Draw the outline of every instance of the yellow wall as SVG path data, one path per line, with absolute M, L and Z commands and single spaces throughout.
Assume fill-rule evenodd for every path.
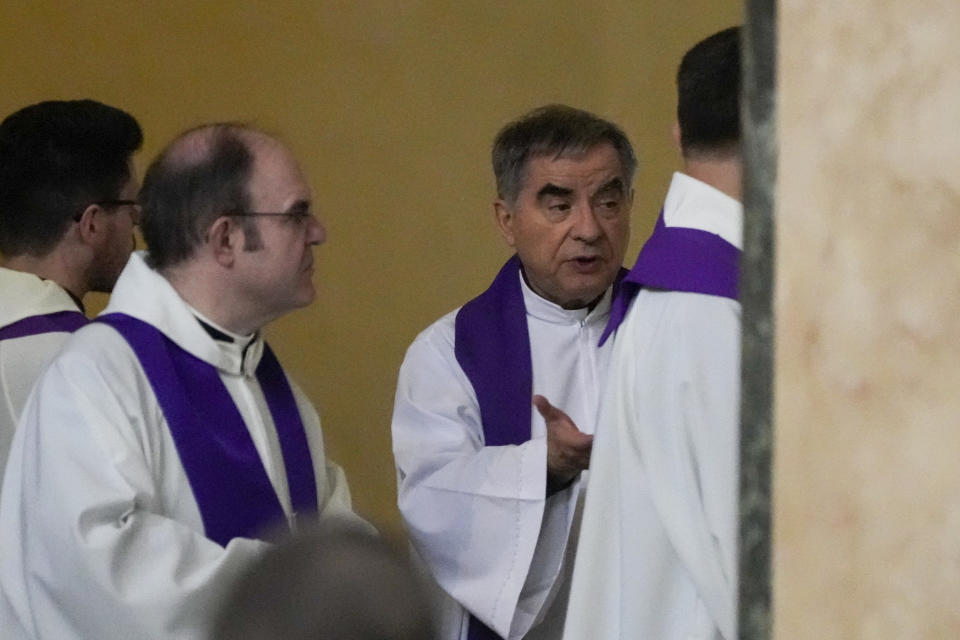
M 423 327 L 483 289 L 507 254 L 490 221 L 493 184 L 488 158 L 491 139 L 505 121 L 546 102 L 564 102 L 597 112 L 620 123 L 633 140 L 641 159 L 634 213 L 634 232 L 628 262 L 650 231 L 676 160 L 669 133 L 674 111 L 673 75 L 682 52 L 701 37 L 742 19 L 737 0 L 640 0 L 511 2 L 259 0 L 233 3 L 65 1 L 13 2 L 0 3 L 0 115 L 41 99 L 90 97 L 130 110 L 144 126 L 147 141 L 138 163 L 142 169 L 163 144 L 185 127 L 211 120 L 249 120 L 288 139 L 313 183 L 317 208 L 329 230 L 329 242 L 318 251 L 319 299 L 313 306 L 281 320 L 269 332 L 273 346 L 320 409 L 331 454 L 346 467 L 358 509 L 386 528 L 398 526 L 389 427 L 396 373 L 407 345 Z

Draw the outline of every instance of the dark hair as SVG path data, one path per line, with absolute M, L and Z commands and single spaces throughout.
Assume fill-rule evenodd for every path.
M 92 202 L 117 198 L 125 183 L 130 179 L 129 166 L 130 157 L 143 143 L 142 131 L 136 120 L 125 111 L 91 100 L 47 101 L 26 107 L 10 115 L 0 123 L 0 251 L 8 256 L 27 254 L 42 256 L 50 252 L 63 237 L 74 217 Z
M 624 133 L 618 126 L 591 113 L 564 105 L 555 104 L 537 108 L 505 126 L 496 136 L 492 151 L 492 162 L 499 197 L 509 202 L 515 201 L 522 187 L 527 162 L 533 157 L 548 155 L 557 157 L 584 153 L 600 144 L 609 143 L 617 151 L 627 185 L 631 185 L 636 165 L 636 159 L 632 146 Z
M 741 83 L 740 44 L 740 27 L 731 27 L 706 38 L 693 47 L 684 55 L 677 73 L 678 103 L 678 120 L 681 131 L 681 144 L 684 154 L 725 154 L 738 150 L 740 138 L 740 112 L 739 103 Z
M 141 227 L 151 266 L 161 269 L 175 265 L 187 259 L 203 241 L 206 231 L 216 219 L 226 213 L 249 210 L 248 182 L 252 172 L 254 156 L 244 135 L 247 130 L 245 126 L 232 123 L 218 123 L 191 129 L 177 138 L 152 162 L 145 175 L 140 197 L 142 209 Z

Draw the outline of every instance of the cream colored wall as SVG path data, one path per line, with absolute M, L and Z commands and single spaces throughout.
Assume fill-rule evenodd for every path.
M 960 638 L 960 224 L 960 45 L 960 5 L 953 0 L 847 3 L 784 0 L 780 5 L 780 156 L 777 242 L 774 569 L 775 637 L 793 640 L 908 638 L 912 640 Z
M 319 301 L 277 323 L 268 333 L 281 358 L 320 408 L 330 451 L 346 467 L 358 509 L 387 527 L 396 527 L 395 484 L 388 429 L 397 370 L 408 344 L 427 324 L 482 290 L 507 254 L 490 221 L 493 183 L 488 160 L 490 142 L 501 124 L 529 109 L 555 100 L 595 111 L 622 123 L 641 156 L 630 260 L 650 231 L 676 160 L 669 133 L 674 111 L 673 75 L 682 52 L 701 37 L 740 20 L 740 4 L 734 0 L 499 1 L 454 3 L 440 0 L 335 2 L 288 0 L 205 3 L 182 0 L 155 2 L 0 2 L 0 114 L 43 99 L 90 97 L 125 108 L 139 119 L 147 133 L 140 168 L 180 129 L 209 120 L 247 120 L 285 136 L 301 160 L 314 185 L 316 206 L 329 230 L 329 242 L 318 251 Z

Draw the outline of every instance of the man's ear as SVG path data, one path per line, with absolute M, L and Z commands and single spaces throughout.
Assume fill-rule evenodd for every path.
M 205 237 L 206 248 L 218 263 L 224 266 L 232 266 L 238 251 L 242 250 L 242 230 L 233 218 L 229 216 L 221 216 L 215 220 L 209 228 Z
M 96 246 L 103 241 L 106 222 L 105 217 L 106 213 L 100 205 L 96 204 L 89 204 L 77 218 L 77 230 L 80 240 L 86 245 Z
M 511 207 L 502 199 L 498 198 L 493 204 L 495 221 L 499 232 L 509 246 L 515 247 L 515 235 L 513 230 L 516 214 L 515 210 Z

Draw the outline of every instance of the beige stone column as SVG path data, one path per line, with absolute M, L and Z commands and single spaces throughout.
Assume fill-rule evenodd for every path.
M 779 640 L 960 638 L 960 2 L 949 0 L 830 2 L 786 0 L 779 5 L 779 178 L 777 206 L 776 349 L 774 483 L 774 631 Z

